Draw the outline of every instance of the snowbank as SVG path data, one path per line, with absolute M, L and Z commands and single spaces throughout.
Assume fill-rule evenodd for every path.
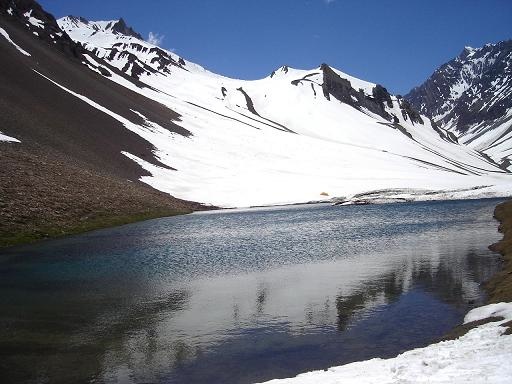
M 2 28 L 0 28 L 0 35 L 1 35 L 21 53 L 26 56 L 31 56 L 30 53 L 29 53 L 23 49 L 12 40 L 6 31 Z
M 512 376 L 512 335 L 503 335 L 507 328 L 501 325 L 512 319 L 512 303 L 498 303 L 477 308 L 469 312 L 465 318 L 465 323 L 482 319 L 492 316 L 504 317 L 504 320 L 484 324 L 470 331 L 465 335 L 456 340 L 445 341 L 422 348 L 411 350 L 391 359 L 374 359 L 331 368 L 325 371 L 315 371 L 302 374 L 294 378 L 270 380 L 266 384 L 310 384 L 317 383 L 328 384 L 373 383 L 377 384 L 396 383 L 494 383 L 510 383 Z
M 422 201 L 445 200 L 457 200 L 470 199 L 508 197 L 510 194 L 505 186 L 495 186 L 497 185 L 487 186 L 483 185 L 469 188 L 465 188 L 446 190 L 433 190 L 423 189 L 401 188 L 376 190 L 360 193 L 346 197 L 336 197 L 331 199 L 331 203 L 335 205 L 381 204 L 403 202 Z

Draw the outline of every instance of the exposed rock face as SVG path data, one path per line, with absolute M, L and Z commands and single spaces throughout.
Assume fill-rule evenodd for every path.
M 391 122 L 398 123 L 397 117 L 390 114 L 386 108 L 390 109 L 393 108 L 393 102 L 391 96 L 385 88 L 378 84 L 372 89 L 372 95 L 367 94 L 361 89 L 356 91 L 352 86 L 349 80 L 341 77 L 326 64 L 322 64 L 320 68 L 323 73 L 323 83 L 322 87 L 325 98 L 329 100 L 332 96 L 336 99 L 353 107 L 359 110 L 365 109 L 382 117 Z M 400 97 L 396 97 L 404 119 L 416 123 L 423 124 L 421 117 L 411 106 L 407 101 Z
M 350 82 L 346 79 L 342 78 L 338 75 L 326 64 L 322 64 L 320 68 L 323 72 L 323 83 L 322 87 L 324 95 L 326 99 L 330 100 L 330 95 L 332 95 L 337 99 L 342 102 L 349 104 L 354 104 L 350 97 L 351 95 L 355 95 L 356 93 L 352 87 Z
M 284 72 L 284 73 L 288 73 L 289 69 L 290 68 L 286 65 L 281 66 L 278 70 L 278 71 L 280 70 Z M 273 71 L 270 76 L 272 78 L 276 75 L 276 71 Z
M 400 96 L 397 96 L 402 112 L 403 118 L 406 120 L 410 119 L 412 122 L 416 123 L 423 124 L 423 120 L 420 114 L 413 108 L 409 102 Z
M 460 134 L 477 125 L 489 124 L 505 115 L 512 107 L 512 39 L 494 44 L 489 44 L 477 49 L 466 47 L 459 56 L 438 68 L 426 82 L 410 91 L 405 97 L 413 106 L 423 114 L 431 118 L 442 126 L 455 130 Z
M 452 133 L 461 142 L 474 148 L 505 169 L 510 170 L 512 156 L 509 150 L 511 145 L 512 117 L 512 39 L 494 44 L 488 44 L 481 48 L 466 47 L 459 56 L 438 68 L 426 82 L 412 90 L 406 97 L 415 108 L 435 121 L 438 125 Z
M 246 105 L 248 110 L 255 115 L 260 116 L 258 112 L 256 111 L 252 100 L 248 94 L 244 91 L 242 87 L 238 87 L 237 90 L 242 93 L 246 101 Z
M 141 40 L 143 40 L 143 37 L 138 33 L 134 31 L 131 27 L 127 26 L 123 18 L 120 18 L 118 22 L 113 25 L 112 28 L 113 31 L 127 36 L 131 36 Z

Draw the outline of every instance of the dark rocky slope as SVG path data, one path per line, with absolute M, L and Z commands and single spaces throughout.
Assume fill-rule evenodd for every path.
M 405 97 L 419 112 L 433 119 L 441 125 L 453 129 L 460 134 L 464 133 L 471 127 L 478 125 L 484 126 L 493 124 L 506 115 L 507 111 L 512 108 L 512 99 L 510 95 L 512 91 L 512 39 L 494 44 L 489 44 L 477 49 L 467 47 L 455 58 L 439 67 L 423 84 L 410 91 Z
M 29 0 L 0 1 L 0 25 L 18 45 L 30 53 L 30 57 L 23 55 L 0 35 L 0 131 L 21 141 L 17 143 L 0 142 L 1 169 L 0 174 L 0 245 L 7 245 L 22 241 L 134 220 L 143 217 L 152 217 L 185 212 L 200 208 L 198 204 L 181 201 L 161 193 L 138 181 L 140 177 L 147 174 L 140 166 L 125 157 L 120 151 L 126 151 L 157 165 L 161 165 L 153 153 L 152 145 L 127 129 L 118 121 L 59 88 L 34 71 L 40 72 L 63 86 L 92 100 L 134 123 L 142 123 L 141 118 L 131 110 L 135 110 L 169 130 L 184 135 L 190 133 L 178 125 L 179 115 L 160 104 L 118 85 L 91 71 L 82 63 L 85 50 L 60 31 L 53 16 L 43 11 L 36 2 Z M 31 25 L 24 15 L 30 9 L 33 16 L 44 22 L 44 29 Z M 114 73 L 107 63 L 102 63 Z M 138 87 L 142 85 L 131 79 Z

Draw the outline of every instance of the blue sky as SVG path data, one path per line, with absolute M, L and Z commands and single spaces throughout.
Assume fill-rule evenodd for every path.
M 251 0 L 153 0 L 149 1 L 113 0 L 70 1 L 66 0 L 40 0 L 43 7 L 57 17 L 73 14 L 92 20 L 104 20 L 124 18 L 128 24 L 147 38 L 150 32 L 155 36 L 162 38 L 161 47 L 174 50 L 178 54 L 213 71 L 227 76 L 244 79 L 256 79 L 266 76 L 274 69 L 284 64 L 310 70 L 324 62 L 354 76 L 384 85 L 390 92 L 403 94 L 426 79 L 439 65 L 459 54 L 465 45 L 476 47 L 489 43 L 512 38 L 512 1 L 508 0 Z

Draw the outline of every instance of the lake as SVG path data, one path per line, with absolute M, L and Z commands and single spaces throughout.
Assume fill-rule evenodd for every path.
M 490 252 L 486 246 L 501 239 L 491 213 L 500 200 L 482 200 L 355 206 L 310 205 L 206 212 L 183 216 L 158 219 L 0 251 L 0 370 L 3 383 L 248 383 L 293 376 L 302 372 L 374 357 L 390 357 L 412 348 L 427 345 L 461 322 L 467 310 L 482 304 L 485 298 L 480 285 L 500 268 L 499 256 Z

